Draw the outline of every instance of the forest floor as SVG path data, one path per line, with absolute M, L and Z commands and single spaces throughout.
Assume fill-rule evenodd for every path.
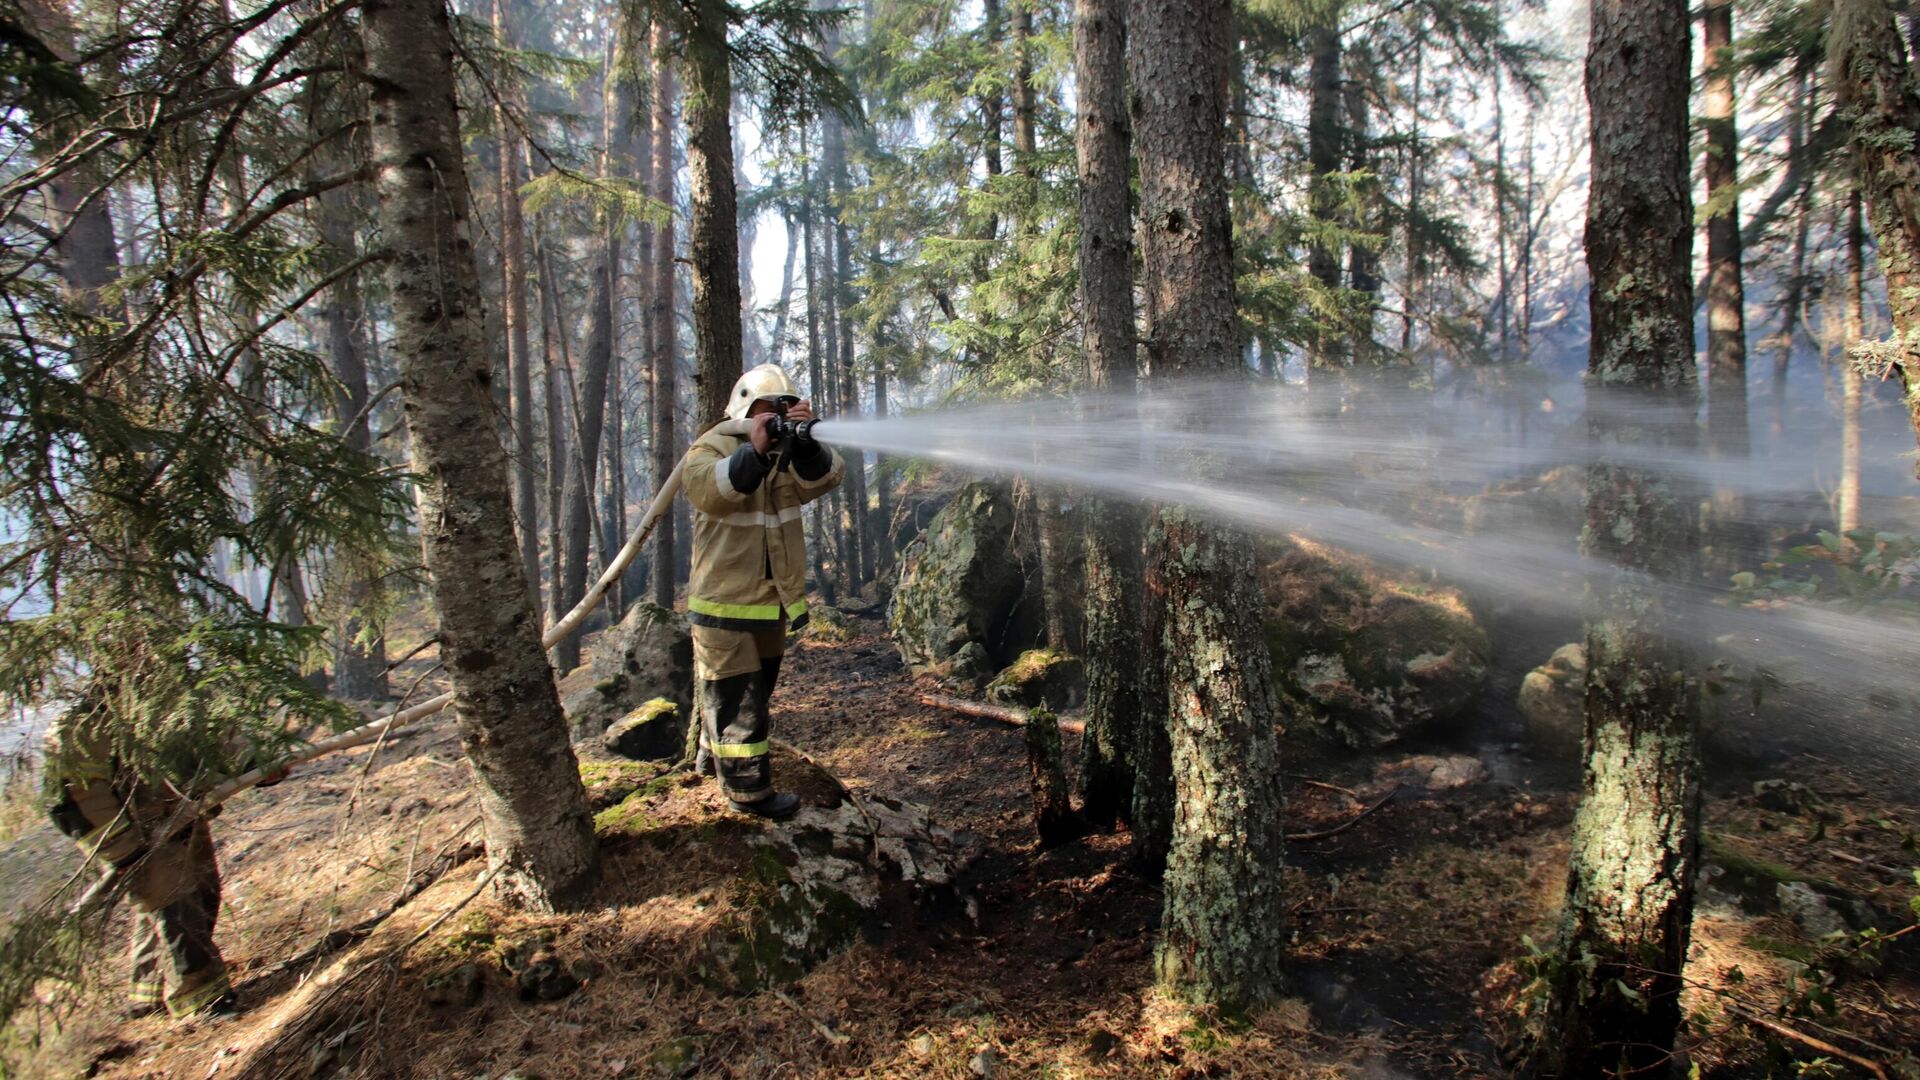
M 43 1012 L 12 1054 L 29 1075 L 208 1078 L 230 1076 L 576 1077 L 1471 1077 L 1504 1075 L 1501 1048 L 1512 1037 L 1527 978 L 1519 972 L 1531 941 L 1549 939 L 1563 890 L 1575 774 L 1530 763 L 1517 747 L 1496 743 L 1396 747 L 1374 756 L 1337 752 L 1299 734 L 1288 736 L 1289 832 L 1333 833 L 1289 845 L 1292 998 L 1247 1020 L 1199 1015 L 1154 993 L 1152 957 L 1160 915 L 1158 884 L 1129 870 L 1125 835 L 1094 835 L 1047 851 L 1032 832 L 1023 735 L 1016 727 L 954 714 L 920 702 L 934 688 L 909 678 L 874 617 L 854 618 L 847 641 L 807 640 L 791 658 L 777 700 L 776 732 L 861 794 L 925 804 L 938 820 L 976 839 L 975 857 L 956 898 L 857 941 L 792 984 L 748 993 L 721 987 L 706 975 L 704 942 L 757 894 L 740 886 L 740 839 L 758 826 L 727 813 L 712 783 L 685 775 L 590 759 L 584 765 L 603 840 L 604 880 L 583 914 L 514 915 L 476 894 L 478 812 L 450 724 L 426 725 L 383 746 L 328 758 L 276 787 L 237 799 L 214 824 L 226 885 L 220 937 L 246 1012 L 230 1020 L 122 1019 L 114 963 L 79 1005 Z M 1838 926 L 1824 943 L 1814 934 L 1843 901 L 1816 904 L 1797 921 L 1775 896 L 1782 880 L 1861 904 L 1888 931 L 1914 924 L 1914 779 L 1804 756 L 1713 772 L 1705 820 L 1713 859 L 1695 922 L 1688 1052 L 1705 1076 L 1897 1075 L 1901 1054 L 1920 1044 L 1920 931 L 1876 947 Z M 331 932 L 388 908 L 415 875 L 448 869 L 366 938 L 327 955 L 302 958 Z M 555 1001 L 524 1000 L 515 973 L 545 962 L 581 984 Z M 815 799 L 833 790 L 795 757 L 776 758 L 776 775 Z M 1753 781 L 1777 775 L 1805 788 L 1756 797 Z

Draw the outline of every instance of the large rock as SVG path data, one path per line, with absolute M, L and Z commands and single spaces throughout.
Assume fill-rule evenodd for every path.
M 693 656 L 690 628 L 684 616 L 653 604 L 635 604 L 618 625 L 602 634 L 590 651 L 587 661 L 563 682 L 563 706 L 576 739 L 599 738 L 613 724 L 634 714 L 655 699 L 665 699 L 676 707 L 681 718 L 693 715 Z
M 1079 658 L 1051 649 L 1031 649 L 1022 654 L 1016 662 L 1000 672 L 986 688 L 986 698 L 996 704 L 1030 708 L 1042 705 L 1057 712 L 1075 708 L 1084 703 L 1087 687 L 1084 665 Z
M 1467 499 L 1463 512 L 1465 532 L 1470 535 L 1486 535 L 1510 538 L 1527 537 L 1563 540 L 1570 546 L 1576 542 L 1585 522 L 1586 484 L 1585 470 L 1577 466 L 1560 466 L 1539 475 L 1497 482 Z
M 1020 650 L 1008 647 L 1008 625 L 1024 589 L 1023 569 L 1013 550 L 1014 511 L 1011 499 L 1005 486 L 985 481 L 966 484 L 932 520 L 926 532 L 911 543 L 902 555 L 900 576 L 889 607 L 889 632 L 904 661 L 913 672 L 947 671 L 954 657 L 969 644 L 978 644 L 999 663 L 1009 662 Z
M 1262 573 L 1268 604 L 1267 634 L 1277 683 L 1341 740 L 1356 749 L 1388 745 L 1427 726 L 1456 717 L 1475 702 L 1487 678 L 1491 645 L 1463 599 L 1455 590 L 1392 574 L 1350 553 L 1295 537 L 1283 545 Z
M 1530 736 L 1543 749 L 1562 755 L 1579 750 L 1583 734 L 1587 659 L 1584 644 L 1571 643 L 1558 648 L 1547 662 L 1529 672 L 1522 681 L 1518 697 L 1518 706 L 1527 723 Z
M 610 753 L 630 759 L 668 762 L 678 760 L 684 754 L 689 718 L 674 701 L 664 698 L 654 698 L 613 723 L 601 737 L 602 746 Z

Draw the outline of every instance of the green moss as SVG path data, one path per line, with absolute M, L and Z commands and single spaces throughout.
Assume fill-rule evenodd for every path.
M 1742 938 L 1742 943 L 1755 951 L 1772 955 L 1803 964 L 1811 964 L 1819 954 L 1819 948 L 1802 943 L 1789 942 L 1761 935 L 1749 935 Z
M 1777 903 L 1776 888 L 1782 883 L 1803 882 L 1828 895 L 1846 895 L 1845 890 L 1830 879 L 1802 872 L 1785 865 L 1747 854 L 1736 847 L 1722 834 L 1702 834 L 1701 846 L 1703 861 L 1725 871 L 1718 884 L 1721 888 L 1738 896 L 1744 907 L 1757 911 L 1771 910 Z
M 627 796 L 623 801 L 597 814 L 594 820 L 596 833 L 602 835 L 616 834 L 637 835 L 647 832 L 657 827 L 658 821 L 648 810 L 647 805 L 652 793 L 643 789 Z

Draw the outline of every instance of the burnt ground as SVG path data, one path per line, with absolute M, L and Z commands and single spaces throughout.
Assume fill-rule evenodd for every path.
M 1153 992 L 1152 956 L 1161 909 L 1157 884 L 1128 868 L 1126 835 L 1098 835 L 1045 851 L 1031 833 L 1023 738 L 1018 728 L 927 707 L 873 618 L 855 618 L 848 641 L 808 640 L 788 662 L 775 730 L 856 792 L 912 800 L 979 839 L 979 856 L 959 893 L 858 942 L 785 988 L 744 992 L 715 984 L 700 965 L 707 934 L 755 900 L 734 878 L 742 825 L 695 779 L 590 760 L 582 769 L 604 806 L 638 785 L 642 794 L 601 815 L 605 880 L 582 914 L 540 917 L 506 913 L 484 895 L 462 906 L 478 879 L 476 812 L 457 744 L 444 724 L 316 764 L 284 785 L 239 798 L 215 824 L 228 889 L 220 934 L 248 1012 L 229 1021 L 123 1020 L 115 1012 L 118 961 L 103 963 L 99 986 L 13 1034 L 12 1056 L 27 1074 L 207 1078 L 226 1075 L 465 1077 L 906 1077 L 1497 1076 L 1529 996 L 1523 942 L 1548 940 L 1563 890 L 1574 771 L 1529 760 L 1518 747 L 1462 738 L 1370 756 L 1336 752 L 1304 732 L 1288 735 L 1289 832 L 1339 832 L 1289 845 L 1291 999 L 1249 1019 L 1199 1015 Z M 1715 772 L 1705 819 L 1716 861 L 1696 916 L 1686 1055 L 1706 1076 L 1871 1075 L 1920 1043 L 1919 931 L 1877 946 L 1850 932 L 1824 942 L 1774 903 L 1779 879 L 1807 880 L 1889 934 L 1912 925 L 1915 809 L 1911 779 L 1803 756 Z M 446 862 L 456 865 L 358 948 L 287 964 L 332 932 L 390 904 L 411 875 Z M 511 972 L 530 947 L 554 955 L 583 985 L 556 1001 L 522 1001 Z M 1465 752 L 1482 757 L 1491 774 L 1433 791 L 1412 771 L 1380 773 L 1411 754 Z M 398 964 L 354 967 L 381 938 L 421 937 Z M 1754 778 L 1783 775 L 1805 786 L 1771 810 L 1751 793 Z M 833 786 L 785 753 L 778 774 L 817 799 Z

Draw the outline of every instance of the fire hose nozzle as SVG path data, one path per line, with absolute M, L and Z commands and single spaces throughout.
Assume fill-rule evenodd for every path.
M 820 420 L 816 418 L 799 421 L 794 421 L 781 417 L 768 425 L 770 434 L 777 443 L 801 443 L 813 441 L 812 429 Z

